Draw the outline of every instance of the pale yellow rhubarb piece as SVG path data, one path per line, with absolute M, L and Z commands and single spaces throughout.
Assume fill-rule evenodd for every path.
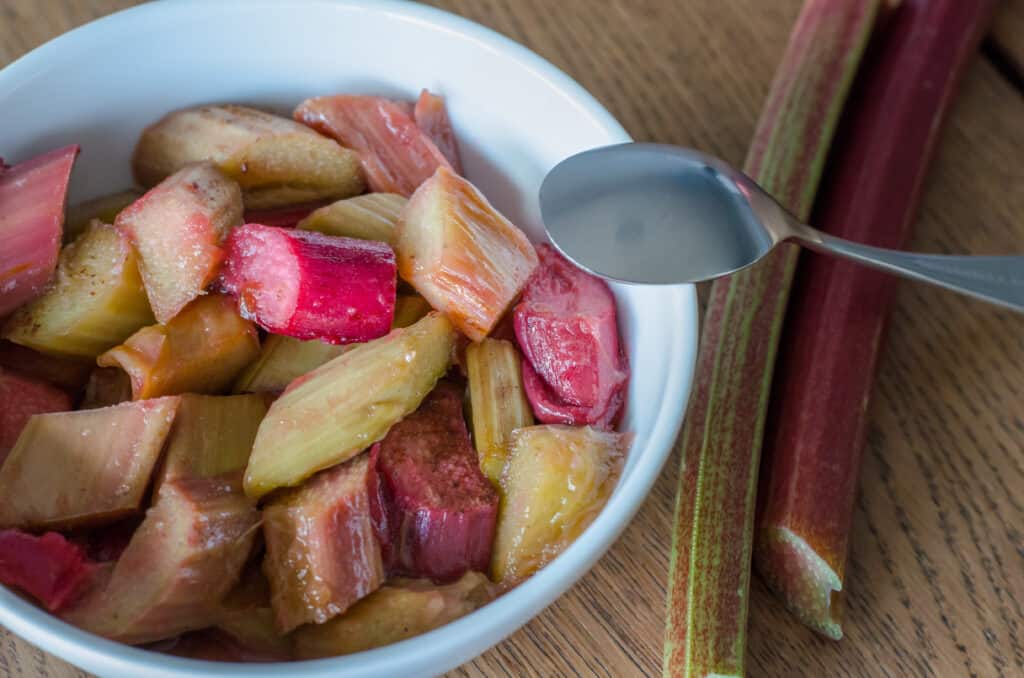
M 61 253 L 54 284 L 44 293 L 15 312 L 3 327 L 3 337 L 13 342 L 41 352 L 61 356 L 92 359 L 121 342 L 141 327 L 154 322 L 139 273 L 136 256 L 127 239 L 111 225 L 95 223 L 73 243 L 65 247 Z
M 356 344 L 342 345 L 330 344 L 316 340 L 301 340 L 281 335 L 268 335 L 264 341 L 257 359 L 241 373 L 234 385 L 234 393 L 276 393 L 284 390 L 291 381 L 317 368 L 349 350 Z
M 344 462 L 384 437 L 391 426 L 416 409 L 451 364 L 456 334 L 450 322 L 435 311 L 408 328 L 394 330 L 387 336 L 359 345 L 291 383 L 282 396 L 274 402 L 260 427 L 246 473 L 245 486 L 250 496 L 259 497 L 277 488 L 297 485 L 317 471 Z
M 398 220 L 408 201 L 403 195 L 390 193 L 373 193 L 338 201 L 318 209 L 298 223 L 297 228 L 321 232 L 330 235 L 385 242 L 391 245 L 395 245 L 395 231 Z

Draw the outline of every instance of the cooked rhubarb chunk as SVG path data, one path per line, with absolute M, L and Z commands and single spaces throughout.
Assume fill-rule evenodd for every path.
M 94 360 L 81 358 L 62 357 L 44 354 L 7 340 L 0 340 L 0 367 L 6 367 L 33 378 L 53 385 L 75 395 L 85 387 L 94 367 Z
M 88 229 L 94 219 L 106 224 L 113 224 L 118 214 L 126 207 L 134 202 L 144 194 L 140 191 L 132 189 L 112 194 L 106 195 L 74 205 L 68 207 L 63 236 L 64 242 L 71 242 Z
M 619 412 L 628 375 L 628 367 L 619 342 L 615 301 L 606 283 L 571 264 L 549 245 L 539 246 L 541 266 L 525 288 L 522 299 L 514 311 L 516 337 L 525 357 L 524 378 L 527 395 L 539 420 L 546 423 L 589 424 L 608 429 Z
M 210 163 L 185 166 L 122 211 L 115 222 L 130 238 L 140 257 L 140 270 L 154 315 L 159 322 L 166 323 L 202 292 L 215 278 L 224 255 L 221 244 L 231 229 L 242 222 L 242 201 L 239 186 Z
M 93 582 L 95 567 L 88 560 L 83 549 L 57 533 L 49 532 L 39 537 L 17 530 L 0 530 L 0 583 L 18 588 L 30 594 L 52 612 L 58 611 L 75 601 Z
M 450 365 L 456 334 L 450 323 L 441 315 L 432 313 L 410 327 L 393 331 L 385 337 L 359 345 L 291 383 L 282 396 L 274 402 L 259 429 L 246 474 L 246 491 L 256 498 L 279 487 L 297 485 L 317 471 L 345 461 L 384 437 L 391 426 L 416 409 Z
M 455 172 L 462 174 L 462 167 L 455 135 L 448 115 L 447 108 L 444 98 L 423 89 L 417 101 L 414 111 L 414 117 L 417 125 L 434 143 L 447 159 Z
M 514 430 L 533 425 L 533 415 L 525 396 L 521 379 L 520 356 L 513 343 L 505 340 L 486 339 L 466 347 L 466 356 L 473 435 L 481 469 L 494 486 L 498 487 L 508 454 L 511 435 Z
M 390 573 L 452 581 L 469 570 L 485 571 L 489 564 L 498 508 L 498 494 L 480 470 L 462 415 L 462 389 L 449 382 L 440 382 L 418 410 L 395 425 L 372 452 L 372 464 L 378 477 L 371 479 L 373 497 L 381 503 L 374 509 L 385 564 Z
M 244 222 L 284 228 L 294 228 L 302 221 L 308 217 L 315 211 L 325 206 L 323 201 L 263 210 L 246 209 L 243 218 Z
M 172 397 L 123 404 L 101 409 L 35 415 L 29 421 L 0 471 L 0 527 L 18 527 L 26 529 L 60 529 L 111 523 L 138 511 L 178 407 L 179 399 Z
M 106 585 L 94 589 L 62 616 L 65 620 L 96 634 L 130 644 L 149 643 L 217 623 L 222 599 L 237 582 L 253 545 L 260 519 L 258 511 L 243 494 L 237 475 L 169 481 L 161 485 L 156 501 L 115 566 Z
M 371 191 L 393 193 L 409 196 L 440 167 L 451 169 L 451 165 L 429 136 L 418 128 L 408 110 L 388 99 L 369 96 L 336 95 L 309 99 L 301 103 L 294 113 L 295 119 L 337 140 L 358 153 Z
M 121 344 L 98 357 L 99 366 L 121 368 L 130 376 L 133 398 L 137 400 L 182 393 L 217 393 L 226 389 L 242 369 L 255 360 L 259 352 L 258 334 L 253 324 L 239 316 L 233 299 L 224 295 L 209 295 L 196 300 L 164 325 L 157 324 L 141 329 Z
M 11 341 L 35 350 L 61 356 L 93 359 L 104 351 L 116 345 L 141 327 L 154 321 L 140 277 L 136 256 L 126 237 L 114 227 L 97 222 L 63 251 L 54 284 L 40 296 L 17 311 L 4 326 L 3 336 Z
M 144 131 L 135 150 L 133 166 L 137 181 L 150 187 L 191 162 L 209 160 L 242 187 L 246 209 L 266 209 L 326 199 L 338 199 L 362 193 L 365 189 L 358 156 L 353 152 L 291 120 L 254 109 L 232 105 L 201 107 L 172 112 Z
M 401 195 L 389 193 L 372 193 L 335 202 L 316 210 L 297 224 L 298 229 L 315 231 L 330 235 L 385 242 L 393 246 L 396 226 L 401 213 L 408 201 Z
M 492 578 L 502 584 L 514 584 L 524 579 L 555 558 L 578 537 L 597 515 L 609 497 L 618 479 L 631 438 L 628 434 L 606 432 L 586 427 L 547 425 L 520 429 L 512 434 L 512 449 L 502 480 L 502 500 L 491 568 Z
M 95 367 L 86 385 L 84 395 L 78 409 L 93 409 L 106 407 L 132 400 L 131 382 L 129 376 L 122 369 L 107 367 Z
M 278 630 L 271 602 L 271 595 L 269 582 L 257 562 L 246 567 L 239 583 L 223 600 L 216 628 L 246 655 L 257 657 L 261 661 L 285 661 L 292 658 L 292 639 Z
M 30 417 L 36 414 L 67 411 L 72 408 L 71 400 L 67 393 L 49 384 L 19 374 L 8 369 L 0 368 L 0 467 L 24 428 Z
M 233 231 L 226 244 L 227 252 L 221 283 L 223 289 L 236 297 L 242 314 L 270 332 L 300 339 L 316 339 L 338 344 L 367 341 L 388 334 L 393 319 L 396 290 L 396 268 L 394 252 L 384 243 L 331 236 L 309 231 L 283 229 L 255 224 L 248 224 Z
M 411 198 L 399 222 L 396 244 L 399 272 L 435 308 L 446 314 L 460 331 L 475 342 L 486 337 L 526 283 L 538 262 L 533 246 L 519 229 L 501 215 L 471 183 L 442 167 Z
M 345 613 L 321 625 L 306 625 L 293 634 L 297 659 L 311 659 L 349 654 L 387 645 L 428 632 L 466 615 L 484 605 L 494 597 L 495 588 L 483 574 L 471 571 L 455 582 L 445 585 L 436 585 L 429 581 L 401 579 L 391 581 L 353 606 Z
M 279 630 L 288 632 L 304 623 L 322 623 L 343 612 L 353 604 L 379 587 L 385 578 L 380 549 L 371 520 L 368 490 L 369 458 L 365 454 L 321 473 L 300 488 L 288 491 L 267 504 L 263 510 L 266 547 L 264 570 L 270 583 L 272 604 Z
M 291 381 L 313 370 L 345 352 L 355 345 L 337 345 L 315 340 L 306 341 L 272 334 L 267 336 L 262 345 L 259 357 L 236 380 L 234 387 L 235 393 L 278 393 L 284 390 Z
M 397 329 L 411 326 L 427 315 L 431 310 L 429 303 L 422 297 L 417 294 L 402 294 L 397 296 L 393 323 L 392 327 Z
M 11 167 L 0 165 L 0 241 L 4 244 L 0 250 L 0 318 L 39 294 L 52 277 L 57 263 L 66 203 L 66 195 L 72 166 L 80 148 L 74 145 L 52 151 Z
M 182 396 L 174 426 L 168 439 L 163 466 L 158 479 L 160 484 L 171 481 L 214 477 L 226 474 L 240 476 L 246 467 L 258 427 L 267 410 L 265 400 L 260 395 L 208 396 L 189 394 Z

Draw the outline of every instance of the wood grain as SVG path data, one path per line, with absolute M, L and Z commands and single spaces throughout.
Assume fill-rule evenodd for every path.
M 822 639 L 795 623 L 756 580 L 752 594 L 749 668 L 751 676 L 1014 676 L 1024 672 L 1024 318 L 920 285 L 904 284 L 871 408 L 871 427 L 854 530 L 845 640 L 837 643 Z M 570 73 L 607 105 L 637 139 L 691 145 L 740 163 L 800 0 L 435 0 L 433 4 L 461 13 L 521 41 Z M 678 458 L 673 457 L 638 517 L 607 556 L 566 595 L 510 639 L 455 672 L 454 676 L 647 676 L 659 674 L 671 514 Z M 913 246 L 921 251 L 979 253 L 1021 252 L 1024 228 L 1024 98 L 981 57 L 970 69 L 930 176 Z M 0 64 L 80 22 L 134 3 L 129 0 L 0 0 Z M 0 629 L 0 676 L 66 678 L 83 674 Z M 994 34 L 1006 53 L 1024 54 L 1021 0 L 1007 0 Z

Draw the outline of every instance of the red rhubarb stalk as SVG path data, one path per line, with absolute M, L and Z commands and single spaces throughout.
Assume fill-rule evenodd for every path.
M 784 603 L 805 624 L 831 638 L 840 639 L 848 541 L 867 420 L 867 404 L 896 287 L 896 279 L 854 264 L 814 255 L 801 263 L 783 334 L 764 447 L 754 559 L 759 572 Z M 829 157 L 830 170 L 816 207 L 815 226 L 835 235 L 884 248 L 901 248 L 909 238 L 924 177 L 949 104 L 964 66 L 976 49 L 996 3 L 991 0 L 905 0 L 891 14 L 873 44 L 839 134 L 840 143 Z
M 753 268 L 714 283 L 709 301 L 689 411 L 682 438 L 682 457 L 670 568 L 664 670 L 665 676 L 739 676 L 744 674 L 747 610 L 758 463 L 775 354 L 798 252 L 795 246 L 784 246 Z M 767 100 L 744 169 L 799 218 L 808 217 L 827 152 L 846 96 L 874 23 L 879 3 L 860 0 L 808 0 L 800 14 Z

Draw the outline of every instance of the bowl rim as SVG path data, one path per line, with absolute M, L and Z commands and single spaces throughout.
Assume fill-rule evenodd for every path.
M 699 310 L 694 286 L 677 286 L 665 295 L 669 303 L 662 316 L 676 320 L 669 339 L 679 349 L 666 356 L 662 366 L 667 377 L 649 440 L 628 477 L 622 479 L 600 514 L 575 542 L 541 571 L 484 608 L 433 631 L 383 647 L 341 657 L 262 664 L 237 664 L 191 659 L 144 650 L 102 638 L 72 626 L 0 586 L 0 622 L 15 634 L 77 665 L 124 675 L 171 676 L 279 676 L 284 671 L 299 671 L 305 676 L 331 676 L 345 670 L 368 674 L 386 668 L 395 676 L 418 671 L 425 657 L 433 657 L 437 666 L 455 666 L 476 657 L 524 625 L 562 595 L 596 563 L 632 521 L 675 446 L 689 397 L 696 361 Z M 633 141 L 624 128 L 598 100 L 570 76 L 533 51 L 494 30 L 450 12 L 406 0 L 290 0 L 297 5 L 351 8 L 394 17 L 461 35 L 486 50 L 512 60 L 563 95 L 582 114 L 607 134 L 609 144 Z M 164 0 L 129 8 L 86 23 L 37 47 L 0 70 L 0 89 L 6 82 L 29 79 L 55 57 L 106 45 L 105 36 L 127 30 L 140 23 L 158 21 L 161 14 L 188 11 L 205 0 Z M 246 11 L 258 11 L 260 7 L 280 7 L 275 0 L 220 0 L 217 11 L 245 6 Z M 464 642 L 467 637 L 477 638 L 477 643 Z

